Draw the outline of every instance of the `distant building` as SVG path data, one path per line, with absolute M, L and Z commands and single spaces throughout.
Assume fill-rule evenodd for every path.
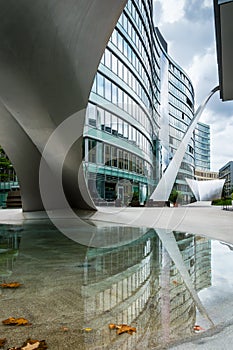
M 199 181 L 211 180 L 218 179 L 218 172 L 210 171 L 210 126 L 206 124 L 199 122 L 195 130 L 195 179 Z
M 195 176 L 196 180 L 202 181 L 207 180 L 211 180 L 218 179 L 219 177 L 219 173 L 217 172 L 211 171 L 207 171 L 195 169 Z
M 225 179 L 224 191 L 227 196 L 231 194 L 232 193 L 233 183 L 233 161 L 230 161 L 219 170 L 219 178 L 221 179 Z
M 199 170 L 206 172 L 210 171 L 210 126 L 206 124 L 202 123 L 199 122 L 195 130 L 195 170 L 197 171 L 201 171 Z

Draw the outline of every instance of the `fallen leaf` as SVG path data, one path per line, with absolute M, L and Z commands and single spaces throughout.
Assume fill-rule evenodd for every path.
M 92 330 L 92 328 L 87 328 L 89 327 L 82 329 L 87 332 L 93 331 Z
M 27 343 L 28 344 L 20 349 L 24 350 L 31 350 L 38 349 L 40 344 L 38 340 L 37 342 L 33 344 Z
M 174 280 L 171 282 L 175 285 L 179 285 L 179 282 L 175 280 Z
M 127 333 L 131 335 L 134 333 L 132 332 L 136 332 L 136 328 L 134 327 L 129 326 L 125 324 L 115 325 L 117 324 L 109 324 L 109 328 L 112 329 L 117 329 L 116 333 L 119 335 L 123 333 Z
M 6 342 L 6 338 L 2 338 L 1 340 L 0 338 L 0 347 L 3 347 L 4 346 Z
M 2 321 L 3 324 L 7 325 L 11 325 L 14 326 L 12 325 L 23 326 L 30 325 L 29 321 L 27 319 L 23 318 L 17 318 L 11 317 L 7 319 Z
M 43 350 L 47 349 L 47 345 L 45 341 L 45 340 L 40 341 L 36 340 L 28 339 L 26 342 L 25 341 L 21 347 L 16 347 L 10 348 L 7 350 L 35 350 L 33 349 Z
M 36 349 L 43 350 L 47 349 L 47 345 L 45 340 L 40 340 L 42 341 L 29 339 L 22 345 L 23 346 L 19 349 L 24 350 L 31 350 Z M 33 346 L 38 346 L 36 347 L 32 347 Z M 29 347 L 30 345 L 31 347 Z
M 0 284 L 0 287 L 5 288 L 17 288 L 21 286 L 23 284 L 16 282 L 12 282 L 10 283 L 4 283 Z
M 202 326 L 196 325 L 192 328 L 196 331 L 200 331 L 205 329 L 201 327 Z
M 134 327 L 129 326 L 124 324 L 120 325 L 118 326 L 120 326 L 117 330 L 117 334 L 119 335 L 123 333 L 127 333 L 131 335 L 134 333 L 132 332 L 136 332 L 136 328 Z
M 115 329 L 116 328 L 116 324 L 109 324 L 109 329 Z

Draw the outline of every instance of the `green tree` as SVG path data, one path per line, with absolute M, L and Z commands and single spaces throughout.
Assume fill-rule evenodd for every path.
M 173 189 L 169 197 L 169 201 L 173 203 L 175 205 L 178 201 L 178 200 L 181 196 L 181 192 L 177 190 L 174 188 Z
M 9 159 L 1 146 L 0 147 L 0 180 L 1 182 L 5 182 L 10 181 L 12 172 L 13 172 L 13 168 L 11 163 Z

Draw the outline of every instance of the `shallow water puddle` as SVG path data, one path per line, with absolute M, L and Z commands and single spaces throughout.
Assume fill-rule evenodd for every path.
M 25 330 L 7 329 L 0 324 L 1 334 L 9 340 L 11 346 L 24 341 L 26 336 L 46 339 L 50 349 L 65 349 L 75 345 L 75 349 L 112 349 L 133 350 L 142 348 L 155 349 L 204 331 L 216 324 L 231 318 L 233 282 L 232 268 L 233 264 L 233 247 L 225 243 L 211 240 L 205 237 L 192 235 L 185 233 L 127 227 L 96 227 L 96 241 L 100 242 L 104 235 L 104 242 L 114 236 L 114 247 L 89 247 L 81 245 L 67 238 L 49 223 L 42 221 L 17 227 L 0 225 L 0 282 L 9 282 L 18 281 L 24 285 L 16 290 L 1 289 L 1 316 L 3 320 L 9 317 L 25 317 L 32 325 Z M 127 333 L 118 335 L 115 329 L 109 329 L 109 324 L 121 325 L 125 324 L 137 330 L 131 335 Z M 82 228 L 78 227 L 77 236 Z

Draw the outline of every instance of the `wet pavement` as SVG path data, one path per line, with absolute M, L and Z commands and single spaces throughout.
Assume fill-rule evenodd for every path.
M 29 320 L 32 325 L 25 327 L 8 327 L 0 324 L 0 338 L 6 337 L 8 342 L 4 349 L 22 344 L 28 337 L 46 340 L 50 349 L 103 349 L 116 350 L 157 349 L 168 348 L 180 350 L 187 349 L 229 349 L 229 339 L 232 335 L 233 279 L 232 269 L 233 261 L 233 246 L 227 243 L 209 239 L 201 235 L 192 235 L 185 232 L 116 226 L 109 226 L 95 222 L 89 222 L 94 228 L 96 242 L 106 241 L 110 237 L 114 237 L 114 248 L 83 246 L 71 240 L 57 230 L 52 224 L 45 220 L 29 221 L 18 225 L 0 225 L 0 277 L 2 282 L 18 281 L 24 285 L 14 290 L 0 289 L 1 320 L 11 317 L 23 317 Z M 115 330 L 109 330 L 109 323 L 130 325 L 136 328 L 136 333 L 117 335 Z M 76 230 L 78 236 L 81 227 Z M 189 338 L 189 343 L 182 343 Z M 202 328 L 195 332 L 197 326 Z M 224 341 L 220 341 L 223 335 Z

